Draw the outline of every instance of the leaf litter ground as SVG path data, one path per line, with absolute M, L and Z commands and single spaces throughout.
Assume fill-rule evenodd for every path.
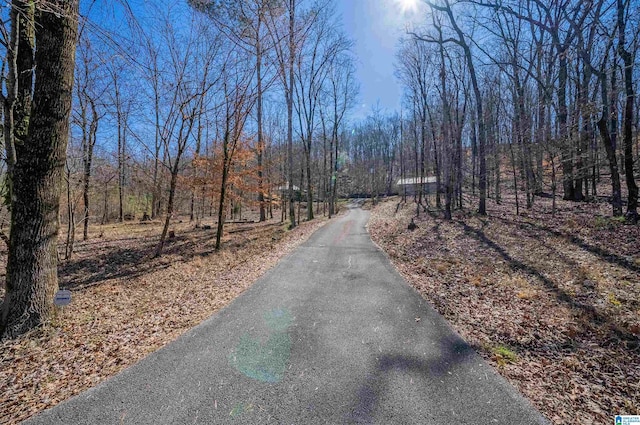
M 610 423 L 616 414 L 640 414 L 640 227 L 627 225 L 618 220 L 607 217 L 610 207 L 605 203 L 573 203 L 558 201 L 558 213 L 552 216 L 550 199 L 537 199 L 533 209 L 516 217 L 513 199 L 505 199 L 501 205 L 490 202 L 486 218 L 467 212 L 457 212 L 449 222 L 432 213 L 422 213 L 414 220 L 418 227 L 414 232 L 406 229 L 416 210 L 415 203 L 401 203 L 398 197 L 379 204 L 373 211 L 369 226 L 372 238 L 384 249 L 403 276 L 450 321 L 459 333 L 550 420 L 557 424 L 573 423 L 577 419 L 586 424 Z
M 60 265 L 60 286 L 70 289 L 74 295 L 71 305 L 58 312 L 49 324 L 18 339 L 0 343 L 0 424 L 15 424 L 95 385 L 177 338 L 181 334 L 202 321 L 237 297 L 280 259 L 295 248 L 327 220 L 321 219 L 303 223 L 292 231 L 286 231 L 286 225 L 274 221 L 257 224 L 231 224 L 226 226 L 223 251 L 215 253 L 215 229 L 195 229 L 188 223 L 175 225 L 176 237 L 168 242 L 162 258 L 152 258 L 162 223 L 129 223 L 96 227 L 89 241 L 78 243 L 73 259 Z

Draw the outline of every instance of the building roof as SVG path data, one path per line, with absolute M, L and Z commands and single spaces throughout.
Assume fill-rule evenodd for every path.
M 287 181 L 285 184 L 277 187 L 276 190 L 279 191 L 288 191 L 289 189 L 289 184 Z M 300 191 L 300 187 L 294 184 L 293 186 L 293 190 L 296 191 Z
M 416 185 L 420 184 L 420 177 L 413 177 L 409 178 L 399 179 L 396 184 L 399 186 L 408 185 Z M 423 177 L 422 178 L 422 184 L 434 183 L 438 182 L 435 176 L 425 176 Z

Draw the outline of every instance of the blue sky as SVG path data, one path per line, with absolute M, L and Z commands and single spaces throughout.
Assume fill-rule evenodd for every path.
M 394 75 L 395 52 L 400 38 L 405 33 L 407 26 L 424 19 L 424 12 L 412 9 L 403 10 L 403 0 L 336 0 L 337 14 L 342 15 L 345 30 L 348 36 L 355 40 L 354 50 L 358 61 L 356 78 L 360 85 L 360 100 L 358 106 L 351 115 L 355 119 L 362 118 L 369 114 L 378 101 L 381 108 L 389 112 L 399 111 L 400 107 L 402 91 L 401 87 Z
M 395 53 L 400 39 L 405 33 L 408 27 L 425 19 L 424 5 L 421 0 L 334 0 L 337 15 L 342 21 L 346 35 L 355 41 L 354 50 L 356 57 L 356 80 L 360 86 L 359 100 L 356 107 L 350 113 L 351 120 L 356 121 L 367 116 L 378 103 L 383 112 L 400 111 L 402 89 L 394 74 Z M 115 21 L 125 25 L 120 4 L 106 1 L 83 3 L 85 7 L 92 4 L 92 19 L 98 22 L 104 19 L 110 23 L 106 26 L 111 28 Z M 138 19 L 142 19 L 144 8 L 152 6 L 163 8 L 159 3 L 172 4 L 172 8 L 187 8 L 186 1 L 173 2 L 169 0 L 128 0 L 128 4 L 137 12 Z

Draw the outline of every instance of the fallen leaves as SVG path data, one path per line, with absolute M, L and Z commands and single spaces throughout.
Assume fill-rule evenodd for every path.
M 537 199 L 533 210 L 527 211 L 527 216 L 516 216 L 512 198 L 504 196 L 502 205 L 488 204 L 488 218 L 465 212 L 457 212 L 451 221 L 442 220 L 435 212 L 414 217 L 414 204 L 398 204 L 398 197 L 379 204 L 372 212 L 369 228 L 373 240 L 386 251 L 401 274 L 453 324 L 457 331 L 526 396 L 553 422 L 559 424 L 572 423 L 578 416 L 588 423 L 606 423 L 616 414 L 640 414 L 640 285 L 639 251 L 640 227 L 624 225 L 621 221 L 607 218 L 607 204 L 558 202 L 558 213 L 552 217 L 550 199 Z M 412 218 L 418 227 L 413 232 L 406 229 Z
M 159 232 L 147 224 L 114 226 L 100 238 L 78 243 L 77 258 L 61 267 L 61 285 L 73 290 L 73 303 L 53 317 L 49 325 L 14 340 L 0 343 L 0 424 L 15 424 L 105 380 L 176 338 L 184 332 L 202 321 L 237 297 L 282 257 L 291 251 L 326 221 L 321 219 L 303 223 L 291 232 L 286 232 L 281 224 L 276 222 L 260 223 L 245 231 L 227 234 L 223 240 L 225 248 L 219 252 L 214 252 L 215 232 L 199 230 L 188 230 L 185 224 L 176 234 L 176 239 L 168 244 L 163 257 L 155 259 L 151 257 Z

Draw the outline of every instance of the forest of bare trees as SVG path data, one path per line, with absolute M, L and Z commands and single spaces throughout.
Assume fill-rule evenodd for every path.
M 639 6 L 629 0 L 500 1 L 422 2 L 422 24 L 410 26 L 398 46 L 395 74 L 405 90 L 401 112 L 374 107 L 366 119 L 348 120 L 357 99 L 356 60 L 331 1 L 281 0 L 158 2 L 95 2 L 80 5 L 67 1 L 36 2 L 15 0 L 2 6 L 4 160 L 2 233 L 11 253 L 27 241 L 19 242 L 23 227 L 15 221 L 33 212 L 19 213 L 22 203 L 34 201 L 22 178 L 24 166 L 47 154 L 53 168 L 44 177 L 62 178 L 60 184 L 50 184 L 55 205 L 38 229 L 48 234 L 46 255 L 28 251 L 54 271 L 58 259 L 72 259 L 77 232 L 86 241 L 93 225 L 132 220 L 155 220 L 164 222 L 154 255 L 160 256 L 175 220 L 188 220 L 198 227 L 206 217 L 216 222 L 217 249 L 221 249 L 224 224 L 256 211 L 256 220 L 281 219 L 291 227 L 318 214 L 335 215 L 338 197 L 400 195 L 415 201 L 417 215 L 433 205 L 449 219 L 455 209 L 470 208 L 486 215 L 487 199 L 499 204 L 506 190 L 516 194 L 516 213 L 532 207 L 538 197 L 562 197 L 566 200 L 609 202 L 613 216 L 625 216 L 629 222 L 637 222 L 638 102 L 636 95 Z M 53 10 L 60 19 L 77 20 L 78 30 L 58 35 L 77 40 L 77 54 L 60 59 L 76 61 L 72 91 L 61 96 L 73 96 L 70 123 L 68 143 L 55 144 L 55 152 L 23 152 L 42 103 L 35 100 L 44 66 L 32 70 L 39 23 Z M 61 253 L 54 251 L 60 218 L 66 239 Z M 9 300 L 3 304 L 2 331 L 19 311 L 9 313 Z M 8 282 L 21 271 L 9 254 Z M 400 179 L 419 182 L 407 196 L 407 185 L 396 185 Z M 21 290 L 8 283 L 6 300 Z M 45 284 L 48 295 L 57 285 L 53 276 Z M 22 281 L 36 286 L 35 276 Z
M 417 391 L 438 387 L 427 379 L 463 383 L 457 372 L 469 366 L 476 380 L 479 360 L 494 368 L 553 423 L 565 423 L 583 415 L 587 423 L 605 422 L 614 414 L 640 414 L 637 389 L 640 325 L 639 252 L 640 100 L 636 94 L 639 78 L 640 2 L 628 0 L 330 0 L 8 0 L 0 3 L 0 145 L 0 279 L 0 423 L 18 423 L 112 376 L 211 317 L 211 322 L 177 343 L 186 347 L 213 329 L 227 339 L 207 341 L 207 353 L 187 359 L 201 365 L 213 356 L 236 379 L 263 377 L 270 395 L 283 396 L 282 376 L 292 395 L 306 371 L 326 388 L 333 388 L 341 373 L 355 385 L 356 407 L 341 418 L 359 420 L 360 410 L 398 408 L 394 373 L 400 372 Z M 196 398 L 226 416 L 262 414 L 262 392 L 249 401 Z M 238 334 L 239 346 L 231 353 L 232 334 L 256 318 L 247 332 L 269 331 L 258 338 Z M 339 324 L 360 315 L 369 330 L 325 324 L 334 315 Z M 329 368 L 295 364 L 312 350 Z M 317 387 L 313 392 L 335 414 L 333 389 L 322 396 Z M 246 301 L 216 315 L 257 281 Z M 305 403 L 296 410 L 310 415 L 326 411 Z M 371 364 L 345 374 L 346 360 Z M 386 58 L 386 75 L 380 60 L 368 61 L 364 54 Z M 264 373 L 276 355 L 277 374 Z M 432 320 L 440 313 L 451 329 Z M 466 342 L 437 329 L 455 330 Z M 398 290 L 420 299 L 395 298 Z M 406 340 L 390 323 L 408 331 Z M 371 44 L 355 38 L 371 33 Z M 354 31 L 361 20 L 369 32 Z M 434 357 L 420 347 L 434 346 Z M 234 328 L 227 336 L 222 321 Z
M 357 92 L 351 43 L 339 27 L 332 1 L 274 0 L 162 2 L 94 2 L 86 4 L 70 1 L 32 2 L 19 0 L 2 4 L 4 126 L 3 235 L 11 253 L 0 330 L 3 336 L 15 336 L 46 319 L 57 284 L 56 271 L 58 260 L 73 259 L 75 239 L 88 240 L 92 226 L 136 220 L 163 221 L 154 255 L 161 256 L 173 223 L 187 219 L 197 228 L 206 217 L 216 222 L 216 249 L 221 249 L 225 222 L 244 219 L 256 210 L 256 220 L 287 218 L 291 229 L 298 221 L 314 219 L 314 200 L 317 211 L 328 215 L 336 212 L 338 161 L 348 110 L 353 106 Z M 38 109 L 49 105 L 36 101 L 40 78 L 64 78 L 65 96 L 72 102 L 67 127 L 57 128 L 66 135 L 40 151 L 23 151 L 30 134 L 29 125 L 37 121 Z M 69 33 L 54 34 L 64 38 L 65 53 L 59 60 L 75 61 L 75 70 L 59 65 L 54 76 L 44 75 L 47 65 L 39 65 L 33 73 L 34 45 L 38 45 L 39 20 L 51 15 L 69 20 Z M 51 160 L 51 168 L 36 185 L 46 184 L 51 194 L 28 188 L 24 179 L 32 177 L 43 154 Z M 21 205 L 36 207 L 31 189 L 52 205 L 51 209 L 21 212 Z M 17 220 L 35 220 L 38 213 L 43 225 L 27 226 Z M 44 234 L 46 245 L 35 241 L 31 227 Z M 33 268 L 24 261 L 25 256 L 33 256 Z M 59 227 L 63 247 L 57 252 Z M 77 40 L 77 53 L 68 47 Z M 35 75 L 35 92 L 30 90 Z
M 360 186 L 360 190 L 380 195 L 391 191 L 384 182 L 406 177 L 436 180 L 435 206 L 444 210 L 445 217 L 451 217 L 452 208 L 472 207 L 485 215 L 487 198 L 500 203 L 504 187 L 515 191 L 517 211 L 532 207 L 537 197 L 543 196 L 574 201 L 605 201 L 610 203 L 612 216 L 625 216 L 629 222 L 637 223 L 638 101 L 636 96 L 638 35 L 638 5 L 629 1 L 493 1 L 425 2 L 425 23 L 410 28 L 400 44 L 397 56 L 396 73 L 404 88 L 403 112 L 383 116 L 376 110 L 349 138 L 349 157 L 372 175 L 373 187 Z M 419 209 L 427 209 L 426 188 L 414 193 Z M 477 201 L 465 201 L 465 194 L 477 196 Z M 389 121 L 384 131 L 381 121 Z

